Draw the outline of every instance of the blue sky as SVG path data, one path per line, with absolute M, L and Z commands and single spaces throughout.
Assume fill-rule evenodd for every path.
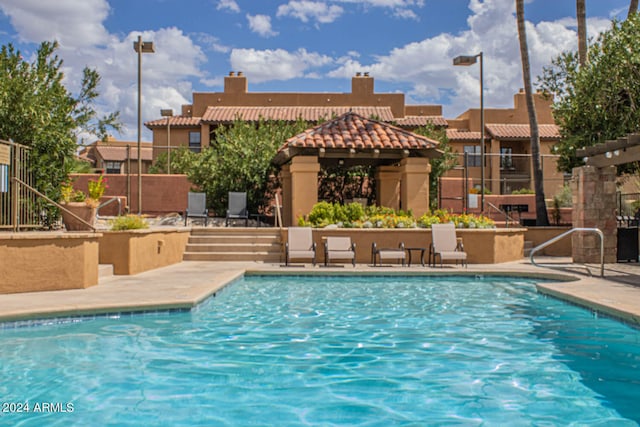
M 100 111 L 120 111 L 125 128 L 117 138 L 135 140 L 137 128 L 137 57 L 131 45 L 139 34 L 155 43 L 156 53 L 143 56 L 143 121 L 158 118 L 161 107 L 179 111 L 181 105 L 190 103 L 194 91 L 222 91 L 223 78 L 230 70 L 243 71 L 248 78 L 250 91 L 348 92 L 355 71 L 368 71 L 375 79 L 376 92 L 404 92 L 408 103 L 442 104 L 445 117 L 451 118 L 478 104 L 478 67 L 452 67 L 452 57 L 484 51 L 485 63 L 485 106 L 490 107 L 509 107 L 522 83 L 514 0 L 121 0 L 0 0 L 0 43 L 14 43 L 28 59 L 42 40 L 58 40 L 61 46 L 58 54 L 64 61 L 67 85 L 76 90 L 83 66 L 95 67 L 102 76 Z M 577 43 L 575 31 L 575 0 L 530 0 L 524 5 L 534 78 L 550 60 L 564 50 L 575 50 Z M 586 0 L 589 36 L 608 28 L 611 18 L 625 19 L 629 0 Z M 150 132 L 145 128 L 143 138 L 149 140 Z

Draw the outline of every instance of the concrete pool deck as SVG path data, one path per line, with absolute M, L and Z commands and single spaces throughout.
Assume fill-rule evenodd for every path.
M 368 265 L 325 267 L 300 266 L 284 267 L 280 264 L 269 264 L 250 262 L 210 262 L 188 261 L 131 276 L 101 275 L 98 285 L 84 289 L 12 294 L 0 295 L 0 322 L 25 321 L 40 319 L 102 314 L 139 312 L 175 309 L 190 309 L 217 292 L 230 282 L 244 274 L 376 274 L 422 275 L 461 274 L 500 274 L 553 279 L 537 285 L 540 292 L 616 317 L 635 325 L 640 325 L 640 264 L 606 264 L 604 280 L 599 277 L 599 265 L 586 266 L 596 276 L 590 277 L 584 266 L 568 265 L 569 259 L 541 257 L 536 261 L 540 264 L 554 264 L 554 268 L 532 266 L 527 259 L 502 264 L 470 265 L 466 268 L 447 266 L 443 268 L 433 268 L 417 266 L 403 267 L 395 265 L 387 267 L 372 267 Z

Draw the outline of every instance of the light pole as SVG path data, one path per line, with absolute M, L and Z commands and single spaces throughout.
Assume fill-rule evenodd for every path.
M 138 55 L 138 97 L 137 120 L 137 124 L 138 128 L 137 133 L 137 137 L 138 175 L 138 214 L 142 214 L 142 163 L 141 140 L 141 90 L 142 70 L 141 65 L 142 57 L 142 53 L 154 53 L 154 46 L 153 42 L 147 41 L 143 42 L 141 37 L 139 34 L 138 40 L 133 43 L 134 52 L 135 50 Z
M 485 208 L 485 140 L 484 107 L 483 84 L 483 51 L 476 55 L 464 55 L 458 56 L 453 59 L 453 66 L 469 66 L 475 64 L 479 57 L 480 77 L 480 105 L 481 137 L 481 195 L 481 213 L 484 214 Z
M 170 127 L 170 119 L 173 115 L 173 109 L 161 109 L 161 116 L 166 117 L 167 123 L 167 174 L 171 174 L 171 160 Z

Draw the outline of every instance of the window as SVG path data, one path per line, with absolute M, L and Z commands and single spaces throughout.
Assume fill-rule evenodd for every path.
M 195 132 L 189 132 L 189 148 L 192 152 L 199 153 L 201 150 L 201 136 L 199 131 Z
M 120 174 L 121 172 L 122 162 L 109 161 L 105 161 L 105 173 L 108 174 Z
M 481 167 L 481 148 L 478 144 L 478 146 L 464 146 L 464 153 L 467 154 L 467 166 L 472 167 Z
M 510 147 L 501 147 L 500 150 L 500 168 L 503 169 L 512 169 L 513 167 L 512 148 Z

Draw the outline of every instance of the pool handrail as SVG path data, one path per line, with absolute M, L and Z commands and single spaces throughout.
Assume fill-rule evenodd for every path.
M 569 230 L 531 249 L 530 256 L 529 256 L 531 264 L 537 267 L 542 267 L 534 261 L 534 257 L 535 253 L 544 248 L 558 241 L 567 236 L 579 231 L 582 232 L 590 232 L 595 233 L 599 236 L 600 242 L 600 277 L 604 277 L 604 237 L 603 233 L 600 229 L 596 228 L 587 228 L 577 227 Z
M 100 217 L 99 213 L 98 213 L 101 208 L 106 206 L 114 202 L 117 202 L 118 206 L 118 216 L 121 216 L 122 208 L 122 203 L 120 199 L 120 197 L 112 197 L 99 205 L 96 209 L 97 214 L 95 214 L 99 217 Z

